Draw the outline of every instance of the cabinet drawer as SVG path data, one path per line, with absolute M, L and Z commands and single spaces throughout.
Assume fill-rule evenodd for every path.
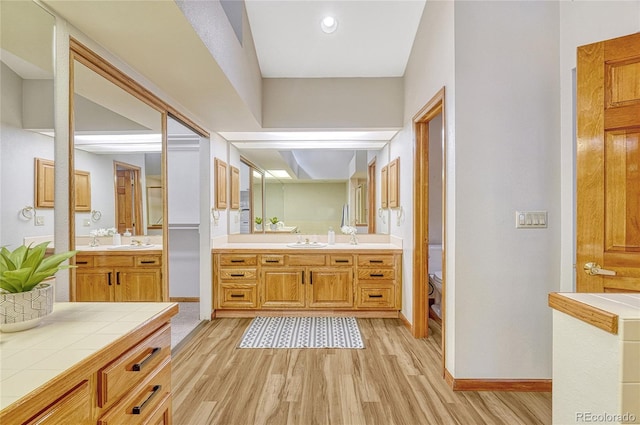
M 358 269 L 358 279 L 375 280 L 380 279 L 391 280 L 395 279 L 395 269 L 381 269 L 367 268 L 365 269 Z
M 151 375 L 164 360 L 170 358 L 170 348 L 171 338 L 170 327 L 168 323 L 152 335 L 130 350 L 122 355 L 109 365 L 98 372 L 98 406 L 104 408 L 117 401 L 124 395 L 130 392 L 131 388 L 141 382 L 147 377 Z
M 353 263 L 353 257 L 350 255 L 330 255 L 329 265 L 333 265 L 337 266 L 344 265 L 352 265 Z
M 150 423 L 149 421 L 155 416 L 160 406 L 164 406 L 168 397 L 169 401 L 171 397 L 171 370 L 170 359 L 168 359 L 159 366 L 156 374 L 152 375 L 141 384 L 128 393 L 127 397 L 117 404 L 99 419 L 98 425 L 136 425 Z
M 90 419 L 91 407 L 91 402 L 89 382 L 85 380 L 63 396 L 51 406 L 41 412 L 34 418 L 25 423 L 29 425 L 53 425 L 65 423 L 74 424 L 80 424 L 87 423 Z
M 359 284 L 357 290 L 357 295 L 356 304 L 358 308 L 374 308 L 378 309 L 383 308 L 393 308 L 395 300 L 395 288 L 392 282 L 387 284 Z
M 284 255 L 262 255 L 261 258 L 261 264 L 269 266 L 270 265 L 284 265 Z
M 358 267 L 390 267 L 394 265 L 394 255 L 358 255 Z
M 220 308 L 257 308 L 257 286 L 254 284 L 220 284 L 219 299 Z
M 243 269 L 237 268 L 239 269 L 220 269 L 219 276 L 221 280 L 255 280 L 257 276 L 257 270 L 253 268 L 251 269 Z
M 297 255 L 288 255 L 288 266 L 321 266 L 326 264 L 326 256 L 324 255 L 303 254 Z
M 97 267 L 103 266 L 112 267 L 116 266 L 133 267 L 134 265 L 134 256 L 116 255 L 102 255 L 94 257 L 94 266 Z
M 257 255 L 229 254 L 220 254 L 220 265 L 227 266 L 238 266 L 257 265 Z
M 90 268 L 94 266 L 93 256 L 85 256 L 77 255 L 76 258 L 76 263 L 75 263 L 78 268 Z
M 161 266 L 162 262 L 161 260 L 161 256 L 136 256 L 135 259 L 135 266 L 138 267 L 146 267 L 150 266 L 154 267 Z

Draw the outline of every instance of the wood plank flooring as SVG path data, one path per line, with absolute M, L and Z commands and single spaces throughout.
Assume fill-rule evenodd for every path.
M 438 324 L 429 325 L 432 337 L 422 340 L 413 338 L 399 319 L 357 319 L 366 346 L 364 350 L 330 349 L 236 349 L 251 319 L 226 319 L 214 319 L 204 327 L 174 355 L 172 383 L 173 393 L 173 425 L 255 425 L 259 424 L 288 425 L 363 425 L 492 424 L 551 424 L 551 393 L 507 392 L 453 392 L 441 377 L 440 329 Z

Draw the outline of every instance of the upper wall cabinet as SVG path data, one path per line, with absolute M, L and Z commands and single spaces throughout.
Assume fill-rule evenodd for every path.
M 215 176 L 216 180 L 215 185 L 215 205 L 216 209 L 226 209 L 228 204 L 227 195 L 227 164 L 223 161 L 215 157 L 214 165 L 215 163 Z
M 35 158 L 35 208 L 54 208 L 54 161 L 40 158 Z
M 399 196 L 399 156 L 389 163 L 388 168 L 388 208 L 396 208 L 400 207 Z

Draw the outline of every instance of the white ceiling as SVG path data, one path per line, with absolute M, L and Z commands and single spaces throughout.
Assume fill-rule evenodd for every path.
M 404 73 L 424 6 L 425 0 L 329 1 L 310 0 L 282 1 L 249 0 L 245 2 L 248 17 L 262 74 L 266 78 L 376 77 L 401 77 Z M 338 26 L 335 32 L 326 35 L 321 29 L 320 22 L 326 16 L 337 18 Z

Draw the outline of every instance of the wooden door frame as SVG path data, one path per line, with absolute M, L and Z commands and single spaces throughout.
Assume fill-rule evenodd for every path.
M 135 186 L 134 197 L 135 205 L 134 207 L 135 211 L 134 218 L 136 226 L 134 236 L 139 236 L 144 235 L 145 228 L 142 211 L 142 200 L 141 177 L 140 178 L 141 171 L 140 167 L 130 164 L 114 160 L 113 163 L 114 191 L 114 201 L 116 222 L 117 224 L 118 210 L 117 181 L 117 170 L 128 170 L 134 172 Z
M 375 210 L 376 202 L 376 183 L 375 185 L 376 158 L 374 157 L 368 164 L 367 172 L 368 182 L 367 180 L 368 196 L 367 202 L 368 206 L 368 233 L 372 234 L 376 233 L 376 208 Z
M 414 246 L 413 267 L 413 311 L 412 332 L 414 337 L 423 338 L 428 336 L 428 260 L 428 234 L 429 190 L 428 186 L 429 178 L 429 123 L 440 114 L 442 118 L 443 142 L 446 141 L 445 122 L 445 89 L 444 87 L 437 92 L 413 118 L 414 134 Z M 446 275 L 445 271 L 446 227 L 446 186 L 445 182 L 446 170 L 446 143 L 443 143 L 443 159 L 442 163 L 443 171 L 442 191 L 443 225 L 442 295 L 441 299 L 443 371 L 445 354 L 446 310 Z

